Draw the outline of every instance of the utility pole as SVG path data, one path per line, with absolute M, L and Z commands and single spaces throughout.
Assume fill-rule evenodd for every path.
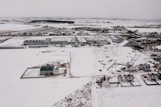
M 70 78 L 74 76 L 72 75 L 71 71 L 71 52 L 69 52 L 70 56 L 69 54 L 70 60 L 70 62 L 67 63 L 68 66 L 67 66 L 69 70 L 69 74 L 68 75 Z

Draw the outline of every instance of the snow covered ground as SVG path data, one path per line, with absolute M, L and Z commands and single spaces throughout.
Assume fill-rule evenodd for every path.
M 45 40 L 47 38 L 54 38 L 52 36 L 48 36 L 42 37 L 44 36 L 40 37 L 32 37 L 30 36 L 22 37 L 18 36 L 20 37 L 12 37 L 12 39 L 8 39 L 8 40 L 0 44 L 0 46 L 5 46 L 3 47 L 8 46 L 22 46 L 24 41 L 27 40 Z
M 128 28 L 128 29 L 133 31 L 138 30 L 139 33 L 143 33 L 156 32 L 161 33 L 161 28 Z
M 39 57 L 39 52 L 46 50 L 52 50 L 71 51 L 72 56 L 72 65 L 71 63 L 73 74 L 79 76 L 79 73 L 82 77 L 82 75 L 89 74 L 92 72 L 92 66 L 90 66 L 92 62 L 91 53 L 92 50 L 85 48 L 77 49 L 79 48 L 51 48 L 45 49 L 47 48 L 42 48 L 40 49 L 30 49 L 16 50 L 18 49 L 10 50 L 0 50 L 0 59 L 1 59 L 0 63 L 1 67 L 0 84 L 1 84 L 0 89 L 0 100 L 0 106 L 7 107 L 39 107 L 50 107 L 56 102 L 62 99 L 66 96 L 78 89 L 82 87 L 84 85 L 92 79 L 90 78 L 85 78 L 87 77 L 81 78 L 57 78 L 59 79 L 52 77 L 48 78 L 36 79 L 20 79 L 21 74 L 22 75 L 26 68 L 53 60 L 50 56 L 46 57 Z M 87 57 L 88 59 L 90 61 L 87 61 Z
M 94 101 L 93 107 L 146 107 L 160 107 L 161 101 L 161 87 L 159 86 L 142 86 L 140 87 L 123 87 L 111 88 L 107 88 L 96 90 L 95 90 L 93 94 L 95 94 L 95 98 L 97 98 L 98 99 L 93 99 Z
M 35 28 L 39 28 L 41 27 L 30 25 L 18 23 L 2 23 L 4 24 L 0 24 L 0 31 L 17 31 L 31 29 Z
M 106 46 L 107 47 L 99 48 L 95 49 L 95 70 L 94 74 L 97 75 L 104 74 L 108 74 L 110 72 L 116 72 L 116 70 L 118 70 L 123 66 L 118 66 L 119 64 L 123 65 L 127 65 L 128 62 L 133 64 L 135 65 L 133 66 L 138 65 L 142 63 L 147 63 L 152 60 L 147 56 L 143 54 L 128 47 Z M 111 65 L 116 64 L 113 66 Z M 109 67 L 112 66 L 111 68 Z
M 82 87 L 83 88 L 77 90 L 60 101 L 54 104 L 52 107 L 92 107 L 91 91 L 91 89 L 92 83 L 90 82 L 88 83 Z
M 55 47 L 35 49 L 28 49 L 16 50 L 18 49 L 10 50 L 1 50 L 0 54 L 1 62 L 0 60 L 1 68 L 1 73 L 0 80 L 1 78 L 0 84 L 2 84 L 0 87 L 1 90 L 0 93 L 1 94 L 0 99 L 1 99 L 0 106 L 6 107 L 13 106 L 19 107 L 23 106 L 28 107 L 32 106 L 39 107 L 51 107 L 55 103 L 59 101 L 75 91 L 80 88 L 88 82 L 92 80 L 92 76 L 98 75 L 109 74 L 107 70 L 112 64 L 116 62 L 116 63 L 127 64 L 127 62 L 134 62 L 134 66 L 135 65 L 148 62 L 150 58 L 139 52 L 132 49 L 128 47 L 124 47 L 112 45 L 111 46 L 107 46 L 100 48 L 91 48 L 87 47 L 77 48 L 61 48 Z M 149 87 L 145 86 L 141 88 L 139 86 L 138 88 L 134 87 L 130 88 L 116 87 L 116 89 L 111 88 L 107 89 L 102 89 L 98 90 L 92 89 L 92 91 L 96 94 L 92 94 L 93 101 L 93 107 L 106 107 L 110 106 L 115 107 L 120 105 L 123 106 L 127 106 L 126 103 L 128 99 L 132 99 L 130 103 L 129 101 L 129 105 L 134 103 L 133 99 L 137 102 L 142 101 L 147 97 L 149 98 L 145 101 L 143 103 L 144 104 L 150 100 L 150 105 L 157 103 L 156 100 L 151 99 L 150 97 L 159 99 L 160 90 L 160 86 L 152 88 L 144 92 L 145 88 Z M 66 58 L 61 56 L 56 52 L 69 52 L 71 55 L 71 62 L 71 68 L 72 74 L 77 78 L 55 78 L 53 77 L 37 79 L 20 79 L 20 77 L 26 69 L 26 68 L 35 66 L 39 65 L 56 60 L 60 60 Z M 115 65 L 108 71 L 113 72 L 121 68 Z M 138 103 L 134 105 L 137 106 L 142 105 L 142 103 L 139 104 Z M 56 54 L 54 56 L 53 53 L 55 50 Z M 135 89 L 137 92 L 130 91 Z M 103 72 L 100 72 L 99 69 L 102 69 Z M 45 54 L 46 51 L 50 52 L 47 54 Z M 125 94 L 127 90 L 128 94 Z
M 55 103 L 59 102 L 67 96 L 72 95 L 72 93 L 82 88 L 86 84 L 93 80 L 93 76 L 106 75 L 111 75 L 116 73 L 122 66 L 118 64 L 127 65 L 127 61 L 136 65 L 143 63 L 148 63 L 151 59 L 145 54 L 143 54 L 128 47 L 121 47 L 129 41 L 124 40 L 121 44 L 116 44 L 112 43 L 111 45 L 99 48 L 89 47 L 77 47 L 79 48 L 63 47 L 64 48 L 55 47 L 28 49 L 30 48 L 22 49 L 12 49 L 0 50 L 0 73 L 1 71 L 0 80 L 0 106 L 3 107 L 52 107 Z M 137 87 L 113 87 L 97 89 L 94 87 L 92 87 L 92 107 L 145 107 L 160 107 L 161 103 L 161 86 L 146 86 L 139 76 L 139 81 L 141 82 L 141 86 Z M 71 72 L 74 78 L 56 78 L 53 76 L 47 78 L 25 79 L 20 79 L 21 75 L 24 73 L 27 68 L 58 60 L 65 60 L 71 61 Z M 68 28 L 84 26 L 107 28 L 112 26 L 123 25 L 126 27 L 129 26 L 141 25 L 152 24 L 157 24 L 152 22 L 127 21 L 115 20 L 107 20 L 103 19 L 99 20 L 97 19 L 93 20 L 89 19 L 77 19 L 75 24 L 41 24 L 37 27 L 47 26 L 58 27 L 62 28 L 63 27 Z M 0 25 L 0 31 L 16 31 L 37 28 L 33 25 L 29 25 L 14 23 L 5 23 Z M 33 40 L 49 38 L 50 37 L 14 37 L 0 44 L 0 46 L 21 46 L 24 40 Z M 160 29 L 145 29 L 141 28 L 138 32 L 161 32 Z M 60 55 L 61 52 L 67 52 L 69 55 Z M 34 75 L 37 75 L 39 70 L 36 70 Z M 45 54 L 46 51 L 52 52 L 51 53 Z M 56 54 L 52 54 L 55 50 Z M 1 40 L 5 39 L 4 37 L 0 39 Z
M 156 46 L 156 48 L 161 49 L 161 45 L 157 45 L 159 46 Z

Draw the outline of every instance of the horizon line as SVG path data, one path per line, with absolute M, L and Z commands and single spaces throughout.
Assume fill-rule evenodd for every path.
M 161 21 L 161 18 L 150 18 L 152 19 L 148 18 L 123 18 L 119 17 L 121 18 L 117 17 L 119 18 L 113 17 L 114 18 L 110 17 L 76 17 L 68 16 L 70 17 L 66 16 L 0 16 L 0 18 L 71 18 L 75 19 L 73 18 L 78 19 L 107 19 L 111 20 L 109 19 L 114 20 L 156 20 Z

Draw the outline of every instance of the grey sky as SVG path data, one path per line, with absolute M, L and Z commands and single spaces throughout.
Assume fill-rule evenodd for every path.
M 155 19 L 161 19 L 161 0 L 0 0 L 0 17 L 17 16 L 50 16 L 57 17 L 55 16 L 61 17 L 65 16 L 66 17 L 95 17 L 114 18 L 128 18 Z

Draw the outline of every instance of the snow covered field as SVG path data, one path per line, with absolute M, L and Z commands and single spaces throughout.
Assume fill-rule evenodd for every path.
M 128 29 L 133 31 L 138 30 L 138 32 L 143 33 L 156 32 L 161 33 L 161 28 L 128 28 Z
M 5 31 L 9 30 L 10 31 L 15 31 L 26 30 L 29 29 L 38 28 L 40 27 L 36 27 L 32 25 L 23 24 L 17 23 L 3 23 L 5 24 L 0 24 L 0 31 Z
M 0 84 L 1 84 L 0 89 L 0 100 L 0 106 L 7 107 L 50 107 L 56 102 L 62 99 L 66 96 L 78 89 L 80 88 L 92 79 L 88 78 L 54 78 L 54 77 L 38 79 L 20 79 L 20 77 L 23 73 L 27 67 L 32 67 L 30 66 L 41 64 L 47 61 L 47 62 L 53 60 L 49 57 L 40 57 L 38 56 L 39 52 L 46 50 L 58 50 L 65 51 L 63 50 L 71 51 L 72 56 L 72 65 L 71 63 L 73 74 L 79 76 L 84 76 L 87 74 L 85 73 L 90 74 L 92 70 L 92 61 L 91 54 L 92 50 L 87 48 L 77 49 L 79 48 L 67 48 L 69 49 L 61 48 L 50 48 L 46 49 L 40 48 L 42 49 L 31 49 L 15 50 L 17 49 L 11 50 L 0 50 L 0 59 L 1 59 L 0 63 L 1 67 Z M 85 65 L 89 65 L 90 66 L 85 66 Z M 86 61 L 87 59 L 88 57 L 88 61 Z
M 86 47 L 82 48 L 58 48 L 54 47 L 37 49 L 28 49 L 16 50 L 18 49 L 10 50 L 1 50 L 0 54 L 1 62 L 0 60 L 1 67 L 0 84 L 2 84 L 0 87 L 1 90 L 0 93 L 1 94 L 0 99 L 1 99 L 0 106 L 7 107 L 13 106 L 20 107 L 22 106 L 27 107 L 33 107 L 31 106 L 40 107 L 50 107 L 54 104 L 75 91 L 80 88 L 88 82 L 92 80 L 92 76 L 96 75 L 109 74 L 105 70 L 114 62 L 125 64 L 129 61 L 134 62 L 135 65 L 148 62 L 150 59 L 143 54 L 128 47 L 107 46 L 100 48 L 90 48 Z M 150 105 L 157 107 L 159 107 L 156 99 L 160 100 L 160 86 L 150 87 L 145 85 L 142 87 L 135 87 L 127 88 L 119 87 L 104 89 L 97 90 L 92 88 L 92 95 L 93 107 L 110 107 L 125 106 L 133 104 L 135 107 L 141 105 L 148 105 L 146 106 L 151 107 Z M 26 68 L 43 64 L 57 59 L 65 59 L 62 57 L 53 57 L 53 52 L 70 52 L 71 56 L 71 68 L 72 74 L 77 78 L 55 78 L 53 77 L 37 79 L 29 79 L 25 80 L 20 78 L 20 77 L 26 69 Z M 121 68 L 116 66 L 108 71 L 113 72 Z M 105 68 L 101 74 L 99 70 L 101 68 Z M 106 65 L 99 65 L 101 60 Z M 52 52 L 48 54 L 43 54 L 47 51 Z M 60 56 L 58 53 L 54 56 Z M 130 102 L 128 104 L 127 102 L 130 98 Z M 136 102 L 143 101 L 138 103 L 134 103 Z M 110 62 L 111 58 L 113 61 Z
M 139 87 L 122 87 L 112 88 L 108 88 L 97 90 L 95 90 L 93 94 L 94 94 L 97 99 L 93 99 L 94 101 L 93 107 L 160 107 L 161 101 L 161 87 L 159 86 L 143 86 Z

